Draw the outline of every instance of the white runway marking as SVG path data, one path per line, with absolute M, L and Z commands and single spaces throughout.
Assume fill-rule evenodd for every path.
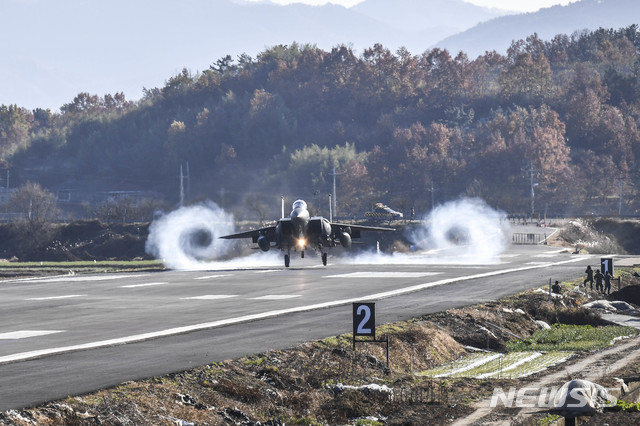
M 233 276 L 230 274 L 221 274 L 219 275 L 213 275 L 200 277 L 196 277 L 193 279 L 198 280 L 204 280 L 216 278 L 226 277 Z
M 120 288 L 134 288 L 151 286 L 166 285 L 170 283 L 166 282 L 156 282 L 154 283 L 150 283 L 140 284 L 130 285 L 120 286 Z
M 255 271 L 253 272 L 257 274 L 268 273 L 274 272 L 278 272 L 282 271 L 277 269 L 274 269 L 270 270 L 261 270 Z
M 19 331 L 4 333 L 0 333 L 0 340 L 14 340 L 40 336 L 58 333 L 65 332 L 62 330 L 23 330 Z
M 97 281 L 101 281 L 123 279 L 142 277 L 147 276 L 142 274 L 138 274 L 134 275 L 116 275 L 94 276 L 77 276 L 79 275 L 71 276 L 60 276 L 49 278 L 42 278 L 30 280 L 30 281 L 35 282 L 41 282 L 45 283 L 56 282 L 80 282 Z
M 266 296 L 254 297 L 256 298 L 251 298 L 251 300 L 282 300 L 300 297 L 302 295 L 264 295 Z
M 181 300 L 209 300 L 224 299 L 237 297 L 237 295 L 204 295 L 202 296 L 198 296 L 181 298 Z
M 344 305 L 365 300 L 377 300 L 409 293 L 452 283 L 507 274 L 510 273 L 584 261 L 583 256 L 563 261 L 546 263 L 541 265 L 529 266 L 494 271 L 460 277 L 450 278 L 432 282 L 415 285 L 400 289 L 353 298 L 332 301 L 315 304 L 276 310 L 197 324 L 111 339 L 69 346 L 51 348 L 0 356 L 0 364 L 25 360 L 57 354 L 117 345 L 127 344 L 201 330 L 275 317 L 291 313 L 303 312 Z
M 25 299 L 23 300 L 32 301 L 39 301 L 54 300 L 72 298 L 82 297 L 86 297 L 88 295 L 66 295 L 64 296 L 53 296 L 49 297 L 31 298 Z
M 439 272 L 355 272 L 351 273 L 332 275 L 325 276 L 324 278 L 416 278 L 437 275 L 442 273 Z
M 563 249 L 558 249 L 545 252 L 545 253 L 550 254 L 557 254 L 567 252 L 567 249 L 565 248 L 561 248 Z

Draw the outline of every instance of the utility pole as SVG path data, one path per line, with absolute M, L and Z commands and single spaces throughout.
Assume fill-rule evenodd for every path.
M 534 183 L 534 173 L 535 171 L 533 167 L 533 163 L 531 160 L 530 165 L 530 179 L 531 201 L 531 217 L 533 220 L 535 209 L 535 196 L 534 187 L 538 185 L 538 183 Z
M 432 178 L 430 183 L 431 201 L 431 209 L 433 210 L 435 206 L 435 199 L 434 194 L 437 189 L 438 188 L 434 188 L 434 185 L 433 180 Z
M 623 191 L 624 183 L 624 182 L 621 178 L 618 183 L 619 189 L 618 211 L 618 215 L 619 217 L 621 216 L 622 204 Z
M 182 208 L 183 204 L 184 206 L 185 194 L 188 198 L 190 195 L 190 176 L 189 163 L 187 160 L 186 165 L 186 176 L 183 172 L 183 164 L 180 165 L 180 173 L 179 177 L 180 187 L 180 200 L 179 204 Z M 184 182 L 186 178 L 187 182 L 186 192 Z
M 336 186 L 336 176 L 344 173 L 336 173 L 336 168 L 334 162 L 332 177 L 333 175 L 333 186 L 332 199 L 333 204 L 332 211 L 333 209 L 333 213 L 337 218 L 337 207 Z
M 190 170 L 189 163 L 187 160 L 186 165 L 186 175 L 187 183 L 186 196 L 189 200 L 190 199 L 191 193 L 191 189 Z
M 332 196 L 333 195 L 329 194 L 329 202 L 330 200 L 329 207 L 329 221 L 332 222 L 333 222 L 333 213 L 332 200 Z
M 184 181 L 183 168 L 181 164 L 180 166 L 180 173 L 179 177 L 180 185 L 180 202 L 179 204 L 181 208 L 184 204 Z

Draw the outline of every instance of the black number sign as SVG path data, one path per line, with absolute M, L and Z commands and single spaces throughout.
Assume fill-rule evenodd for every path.
M 613 266 L 613 259 L 611 258 L 601 258 L 601 270 L 602 274 L 606 274 L 606 272 L 608 272 L 613 276 L 614 269 Z
M 372 337 L 375 341 L 375 303 L 353 303 L 353 336 L 365 336 Z

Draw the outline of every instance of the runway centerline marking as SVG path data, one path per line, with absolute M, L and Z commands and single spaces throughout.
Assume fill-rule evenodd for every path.
M 410 286 L 405 288 L 353 298 L 332 301 L 309 305 L 277 310 L 208 322 L 123 337 L 69 346 L 52 348 L 19 353 L 0 357 L 0 364 L 38 358 L 58 354 L 118 345 L 123 345 L 148 340 L 235 324 L 275 317 L 287 314 L 339 306 L 366 300 L 377 300 L 423 290 L 429 288 L 452 283 L 513 273 L 559 265 L 584 261 L 585 257 L 579 256 L 569 260 L 516 268 L 506 269 L 460 277 L 444 279 L 438 281 Z
M 23 299 L 26 301 L 40 301 L 55 300 L 71 298 L 84 297 L 88 296 L 86 295 L 66 295 L 62 296 L 53 296 L 47 297 L 31 298 Z
M 195 277 L 194 280 L 203 280 L 216 278 L 227 277 L 233 276 L 230 274 L 220 274 L 218 275 L 214 275 L 199 277 Z
M 343 274 L 329 275 L 323 277 L 325 278 L 417 278 L 442 274 L 441 272 L 384 272 L 386 271 L 377 272 L 356 272 Z
M 19 331 L 3 333 L 0 333 L 0 340 L 15 340 L 41 336 L 58 333 L 64 332 L 64 330 L 21 330 Z
M 144 287 L 153 286 L 166 285 L 170 283 L 168 282 L 157 282 L 153 283 L 148 283 L 140 284 L 128 285 L 120 286 L 120 288 L 133 288 Z
M 263 296 L 251 298 L 249 299 L 253 300 L 283 300 L 301 297 L 301 295 L 267 295 Z
M 200 296 L 188 297 L 181 298 L 181 300 L 211 300 L 224 299 L 237 297 L 237 295 L 204 295 Z

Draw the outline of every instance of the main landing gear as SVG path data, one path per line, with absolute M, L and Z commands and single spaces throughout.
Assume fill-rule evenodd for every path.
M 290 254 L 285 254 L 284 257 L 284 264 L 287 269 L 290 265 Z M 325 267 L 327 264 L 327 262 L 328 256 L 326 252 L 323 252 L 321 255 L 322 263 Z M 302 256 L 304 259 L 304 252 L 302 252 Z

